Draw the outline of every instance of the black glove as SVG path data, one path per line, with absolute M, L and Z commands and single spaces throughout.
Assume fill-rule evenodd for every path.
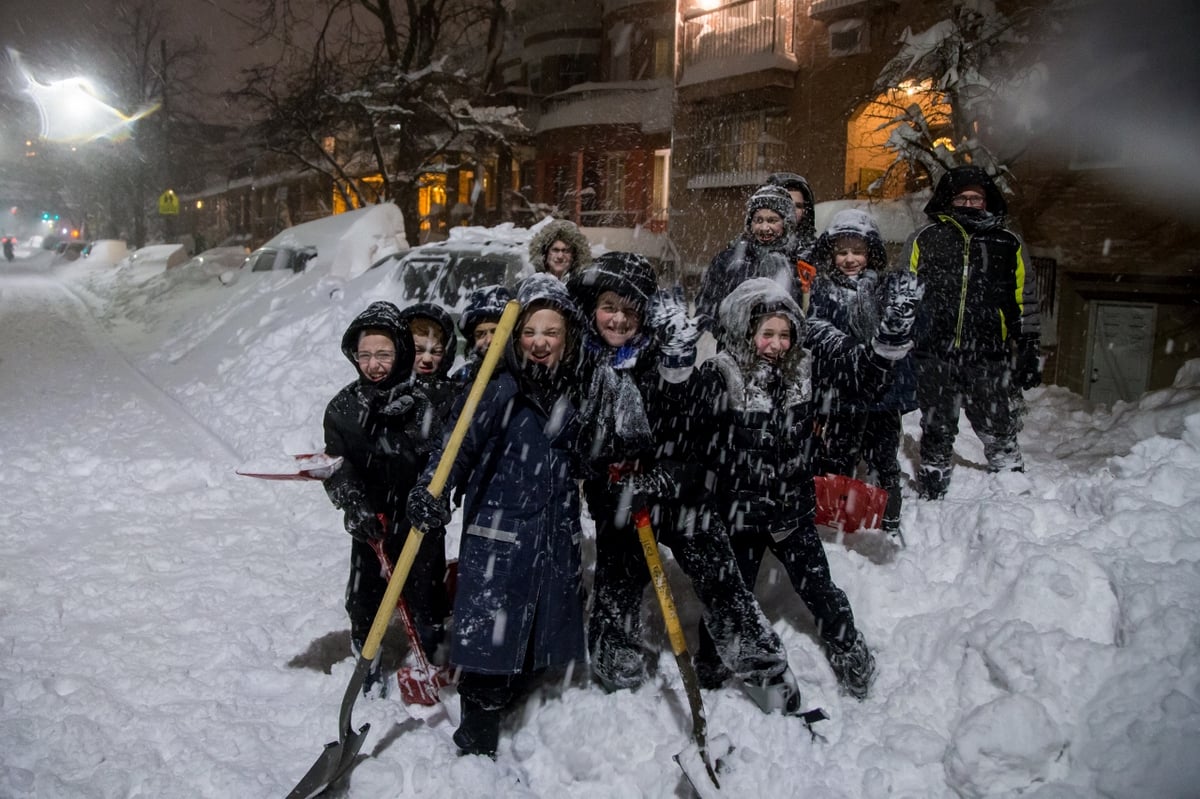
M 407 515 L 412 526 L 426 534 L 437 535 L 444 535 L 446 525 L 450 520 L 452 515 L 448 497 L 434 497 L 426 487 L 418 485 L 410 491 L 407 501 Z
M 376 515 L 361 507 L 355 506 L 349 508 L 345 511 L 344 524 L 348 533 L 357 540 L 365 542 L 382 539 L 386 532 L 382 524 Z
M 881 282 L 881 318 L 875 339 L 876 350 L 886 357 L 889 353 L 880 351 L 881 347 L 902 354 L 911 348 L 911 335 L 918 305 L 924 294 L 924 286 L 913 272 L 896 270 L 888 272 Z
M 1023 336 L 1018 342 L 1012 370 L 1013 380 L 1020 389 L 1025 390 L 1031 389 L 1040 385 L 1042 381 L 1040 358 L 1040 339 L 1036 336 Z
M 677 497 L 679 489 L 677 482 L 669 470 L 660 464 L 645 472 L 631 473 L 624 476 L 618 481 L 617 486 L 623 495 L 629 494 L 631 501 L 630 505 L 640 506 L 646 504 L 648 500 L 665 498 L 669 499 Z
M 647 326 L 653 333 L 660 352 L 661 364 L 668 368 L 682 368 L 694 365 L 696 357 L 696 345 L 702 331 L 698 321 L 688 316 L 686 303 L 682 295 L 682 288 L 677 286 L 674 291 L 659 290 L 647 305 Z

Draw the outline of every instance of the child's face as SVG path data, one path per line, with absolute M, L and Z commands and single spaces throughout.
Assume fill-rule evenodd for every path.
M 834 246 L 835 267 L 848 277 L 855 277 L 867 267 L 867 246 L 864 240 L 856 236 L 841 236 L 836 239 Z
M 599 295 L 594 316 L 596 329 L 608 346 L 615 348 L 621 347 L 637 334 L 640 327 L 640 317 L 635 305 L 615 292 L 605 291 Z
M 762 318 L 754 332 L 754 344 L 758 356 L 773 363 L 777 363 L 792 346 L 792 339 L 791 326 L 785 317 L 777 315 Z
M 567 331 L 565 318 L 557 311 L 549 308 L 541 308 L 530 314 L 520 327 L 519 344 L 525 359 L 552 369 L 560 363 L 565 352 Z
M 372 382 L 380 382 L 390 374 L 396 358 L 396 351 L 393 341 L 389 336 L 380 334 L 364 334 L 360 336 L 356 353 L 356 361 L 363 375 Z
M 556 240 L 550 246 L 547 251 L 545 260 L 547 271 L 551 274 L 561 279 L 566 272 L 570 269 L 573 261 L 573 250 L 569 245 L 560 240 Z
M 415 350 L 413 372 L 419 375 L 431 375 L 436 373 L 445 355 L 445 350 L 441 336 L 435 334 L 419 333 L 413 333 L 413 339 Z
M 773 211 L 764 208 L 756 210 L 751 218 L 750 226 L 752 236 L 761 243 L 770 243 L 782 237 L 784 228 L 783 218 Z
M 491 321 L 483 321 L 477 323 L 473 331 L 473 347 L 475 352 L 480 355 L 484 354 L 492 342 L 499 323 Z

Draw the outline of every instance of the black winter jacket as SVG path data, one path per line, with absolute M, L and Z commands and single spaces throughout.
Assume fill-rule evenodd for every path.
M 723 350 L 702 365 L 692 383 L 687 413 L 692 422 L 689 457 L 707 467 L 705 486 L 690 486 L 685 496 L 706 496 L 706 504 L 735 531 L 739 529 L 776 533 L 788 532 L 815 513 L 815 498 L 810 461 L 814 419 L 821 408 L 821 398 L 813 384 L 830 386 L 848 395 L 877 393 L 887 378 L 892 364 L 820 319 L 805 321 L 795 301 L 770 280 L 758 279 L 741 284 L 721 306 L 721 339 Z M 756 314 L 768 306 L 787 314 L 804 346 L 793 346 L 777 367 L 755 356 L 748 329 Z
M 1020 239 L 1005 227 L 1006 202 L 990 177 L 978 167 L 960 167 L 943 176 L 925 210 L 932 222 L 915 233 L 909 245 L 905 265 L 922 279 L 925 289 L 913 333 L 915 354 L 999 361 L 1010 357 L 1013 342 L 1022 337 L 1036 339 L 1041 331 L 1034 276 L 1026 264 Z M 950 201 L 966 185 L 979 185 L 985 189 L 987 209 L 955 208 Z

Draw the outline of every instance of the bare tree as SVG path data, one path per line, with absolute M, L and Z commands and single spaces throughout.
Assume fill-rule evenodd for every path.
M 250 100 L 264 116 L 260 136 L 267 150 L 288 156 L 304 169 L 326 174 L 354 205 L 370 201 L 356 179 L 370 171 L 383 181 L 378 197 L 395 201 L 404 213 L 408 238 L 416 240 L 420 219 L 417 211 L 418 179 L 429 170 L 477 163 L 487 154 L 506 146 L 510 136 L 524 132 L 515 109 L 494 103 L 487 92 L 497 83 L 496 70 L 506 13 L 502 0 L 371 0 L 328 0 L 313 14 L 314 5 L 283 0 L 265 0 L 259 9 L 265 22 L 259 35 L 283 44 L 283 58 L 250 71 L 238 97 Z M 332 137 L 338 147 L 327 146 Z

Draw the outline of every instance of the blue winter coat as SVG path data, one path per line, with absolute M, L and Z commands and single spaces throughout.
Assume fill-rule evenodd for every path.
M 580 498 L 569 450 L 575 435 L 575 409 L 564 395 L 549 410 L 522 391 L 515 376 L 505 371 L 488 384 L 451 471 L 448 488 L 465 481 L 463 531 L 458 559 L 458 580 L 450 661 L 467 671 L 489 674 L 521 674 L 527 660 L 527 644 L 533 648 L 528 660 L 533 669 L 565 665 L 585 658 L 581 553 Z M 431 480 L 435 455 L 422 482 Z

